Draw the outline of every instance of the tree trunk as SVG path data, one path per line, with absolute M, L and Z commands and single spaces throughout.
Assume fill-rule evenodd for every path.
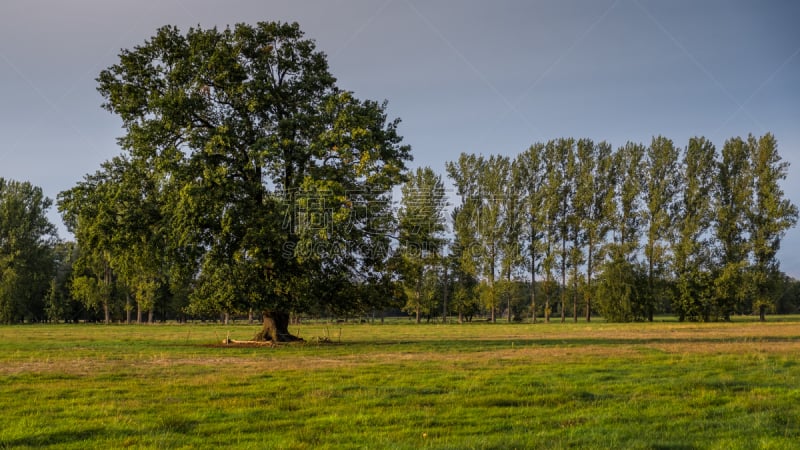
M 585 296 L 586 302 L 586 321 L 589 322 L 591 321 L 591 304 L 592 298 L 591 283 L 593 267 L 592 261 L 593 255 L 593 243 L 590 238 L 588 249 L 587 267 L 586 280 L 586 292 Z
M 506 292 L 507 304 L 507 322 L 510 323 L 512 322 L 512 311 L 511 302 L 512 298 L 511 291 L 511 268 L 509 267 L 506 274 L 507 286 Z
M 443 319 L 443 323 L 447 323 L 448 312 L 447 308 L 448 304 L 449 286 L 449 281 L 448 277 L 449 277 L 447 266 L 445 264 L 444 269 L 444 278 L 443 307 L 443 311 L 442 315 Z
M 290 314 L 282 311 L 263 311 L 263 327 L 253 338 L 254 341 L 288 342 L 299 341 L 303 340 L 289 333 L 288 329 Z
M 545 312 L 544 310 L 545 318 L 545 322 L 550 323 L 551 308 L 550 301 L 551 293 L 550 291 L 552 278 L 548 273 L 547 282 L 544 292 L 545 292 Z
M 566 280 L 565 275 L 562 275 L 561 291 L 559 297 L 559 301 L 560 317 L 561 323 L 565 323 L 565 315 L 566 293 Z
M 578 322 L 578 290 L 577 281 L 574 281 L 573 284 L 573 322 L 576 323 Z M 574 280 L 577 280 L 577 274 L 576 272 Z
M 495 296 L 496 295 L 494 283 L 495 279 L 495 253 L 494 248 L 492 245 L 491 255 L 490 272 L 488 281 L 490 293 L 491 315 L 491 323 L 496 323 L 496 319 L 495 312 L 497 302 Z
M 767 319 L 765 318 L 766 312 L 766 305 L 762 305 L 759 305 L 759 320 L 763 322 L 764 321 Z
M 531 301 L 531 305 L 532 323 L 536 324 L 536 298 L 535 294 L 536 280 L 535 270 L 536 266 L 536 255 L 534 251 L 531 251 L 531 266 L 530 270 L 531 278 L 530 291 Z M 530 234 L 533 235 L 533 230 Z
M 420 269 L 416 286 L 415 295 L 415 315 L 416 321 L 415 319 L 416 324 L 421 324 L 421 296 L 423 271 Z
M 647 319 L 649 322 L 653 322 L 654 316 L 655 289 L 654 284 L 654 263 L 653 258 L 654 250 L 654 246 L 650 245 L 650 254 L 648 271 L 649 297 L 650 297 L 646 303 L 647 311 Z
M 560 299 L 560 305 L 559 303 L 561 318 L 561 323 L 565 323 L 565 312 L 566 290 L 566 239 L 562 239 L 562 256 L 561 267 L 562 277 Z M 563 231 L 563 236 L 566 236 L 566 231 Z
M 111 324 L 109 301 L 110 303 L 110 288 L 112 280 L 112 275 L 110 266 L 106 262 L 104 270 L 104 277 L 103 281 L 104 285 L 107 289 L 105 297 L 103 302 L 104 316 L 104 324 Z

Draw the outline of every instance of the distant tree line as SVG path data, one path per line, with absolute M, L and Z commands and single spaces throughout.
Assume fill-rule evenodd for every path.
M 345 317 L 373 314 L 403 306 L 418 322 L 452 316 L 464 321 L 483 314 L 493 322 L 502 314 L 509 320 L 590 319 L 595 312 L 612 321 L 652 320 L 655 314 L 675 314 L 680 320 L 703 321 L 729 320 L 735 314 L 791 313 L 800 311 L 800 283 L 780 272 L 776 255 L 785 231 L 797 222 L 797 210 L 779 189 L 789 165 L 780 158 L 773 135 L 728 139 L 719 153 L 707 139 L 693 138 L 683 150 L 666 138 L 656 136 L 648 146 L 630 143 L 615 150 L 608 143 L 562 138 L 535 144 L 516 157 L 463 154 L 445 167 L 455 187 L 453 209 L 441 175 L 426 166 L 406 174 L 398 207 L 393 214 L 385 201 L 365 202 L 355 221 L 346 210 L 335 228 L 331 202 L 359 201 L 351 192 L 339 199 L 320 189 L 295 193 L 293 207 L 284 203 L 277 229 L 306 227 L 317 239 L 305 246 L 279 242 L 261 250 L 281 258 L 322 259 L 373 258 L 371 275 L 358 277 L 334 272 L 306 281 L 308 290 L 294 294 L 304 299 L 305 307 L 291 312 Z M 103 164 L 102 169 L 59 196 L 59 206 L 77 242 L 61 242 L 45 215 L 52 202 L 31 184 L 0 179 L 0 322 L 38 321 L 115 320 L 130 322 L 253 314 L 242 299 L 253 279 L 230 267 L 224 272 L 200 263 L 203 249 L 183 249 L 173 244 L 178 233 L 198 232 L 170 224 L 188 205 L 169 202 L 168 180 L 148 167 L 121 156 Z M 381 240 L 348 242 L 345 234 L 332 242 L 331 234 L 377 221 Z M 203 192 L 212 198 L 222 193 Z

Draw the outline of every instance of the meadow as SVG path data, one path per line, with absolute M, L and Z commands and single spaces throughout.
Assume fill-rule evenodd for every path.
M 800 318 L 774 319 L 763 324 L 746 319 L 716 324 L 659 323 L 443 324 L 304 324 L 289 328 L 307 342 L 273 347 L 222 346 L 222 339 L 249 339 L 259 327 L 244 325 L 27 325 L 0 327 L 0 448 L 256 448 L 260 449 L 377 448 L 527 449 L 574 448 L 711 449 L 796 448 L 800 439 Z

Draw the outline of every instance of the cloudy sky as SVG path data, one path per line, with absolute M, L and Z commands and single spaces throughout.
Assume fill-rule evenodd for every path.
M 120 49 L 140 44 L 162 25 L 221 27 L 239 22 L 296 21 L 327 55 L 330 67 L 342 87 L 365 99 L 388 100 L 390 116 L 402 118 L 401 133 L 416 155 L 412 166 L 429 166 L 444 173 L 444 161 L 455 160 L 460 152 L 516 154 L 533 143 L 560 137 L 587 137 L 619 146 L 630 140 L 647 144 L 654 135 L 666 135 L 683 148 L 691 136 L 706 136 L 720 148 L 728 137 L 774 132 L 784 159 L 792 163 L 784 188 L 788 198 L 800 205 L 800 13 L 800 2 L 769 0 L 572 0 L 307 0 L 134 0 L 2 0 L 0 7 L 0 177 L 33 182 L 52 198 L 98 168 L 101 162 L 119 153 L 115 139 L 122 133 L 118 119 L 101 109 L 95 79 L 99 72 L 115 62 Z M 800 230 L 789 231 L 780 255 L 784 271 L 800 278 Z M 56 210 L 49 215 L 66 237 Z

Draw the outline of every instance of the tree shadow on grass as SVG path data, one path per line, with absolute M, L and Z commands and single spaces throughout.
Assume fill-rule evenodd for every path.
M 23 447 L 32 447 L 36 448 L 48 446 L 55 446 L 71 444 L 86 441 L 90 441 L 96 438 L 96 436 L 105 432 L 103 428 L 92 428 L 88 429 L 65 430 L 46 433 L 39 433 L 34 435 L 11 439 L 0 439 L 0 449 Z
M 35 448 L 46 447 L 60 447 L 83 442 L 96 442 L 98 436 L 109 435 L 109 429 L 97 428 L 66 430 L 42 433 L 11 439 L 0 439 L 0 449 L 6 449 L 22 447 L 31 447 Z M 161 419 L 152 430 L 156 434 L 168 433 L 183 434 L 192 434 L 199 422 L 175 416 L 166 416 Z M 115 435 L 115 431 L 110 434 Z

